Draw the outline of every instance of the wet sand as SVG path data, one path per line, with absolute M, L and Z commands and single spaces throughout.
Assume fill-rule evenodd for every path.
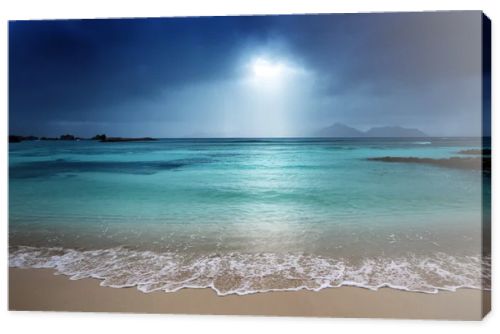
M 443 292 L 432 294 L 402 291 L 383 287 L 377 291 L 354 287 L 328 288 L 318 292 L 306 291 L 272 292 L 243 295 L 218 296 L 212 289 L 185 289 L 172 293 L 159 292 L 143 293 L 134 288 L 124 288 L 118 289 L 100 286 L 97 279 L 70 280 L 66 276 L 54 275 L 54 271 L 49 269 L 27 269 L 9 268 L 9 310 L 108 312 L 160 313 L 184 314 L 298 316 L 333 317 L 438 319 L 463 320 L 479 320 L 489 312 L 491 295 L 489 291 L 462 289 L 455 292 Z

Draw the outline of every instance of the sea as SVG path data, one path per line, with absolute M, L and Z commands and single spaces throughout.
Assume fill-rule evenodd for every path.
M 460 288 L 489 289 L 491 266 L 483 241 L 488 228 L 489 197 L 491 193 L 490 176 L 479 170 L 466 170 L 415 163 L 394 163 L 367 160 L 376 156 L 442 158 L 466 156 L 458 152 L 467 149 L 480 149 L 484 144 L 480 138 L 366 138 L 359 139 L 295 138 L 233 138 L 229 139 L 163 139 L 145 142 L 49 141 L 29 141 L 9 144 L 9 266 L 25 268 L 52 268 L 71 279 L 96 278 L 109 287 L 135 287 L 143 292 L 161 291 L 172 292 L 184 288 L 210 288 L 220 295 L 307 289 L 317 291 L 325 288 L 349 286 L 377 289 L 384 287 L 429 293 Z

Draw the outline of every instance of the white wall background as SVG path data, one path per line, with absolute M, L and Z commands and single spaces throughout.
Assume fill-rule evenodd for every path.
M 495 79 L 499 77 L 499 66 L 495 63 L 500 38 L 497 27 L 500 21 L 499 0 L 424 0 L 416 1 L 374 0 L 332 1 L 310 0 L 306 1 L 252 0 L 242 1 L 232 0 L 180 0 L 176 1 L 130 0 L 113 1 L 97 0 L 4 0 L 0 2 L 0 69 L 1 73 L 0 88 L 0 255 L 0 332 L 5 333 L 121 333 L 217 333 L 306 333 L 310 334 L 337 333 L 402 333 L 407 334 L 441 332 L 453 333 L 498 332 L 500 328 L 499 287 L 498 265 L 500 260 L 496 245 L 500 242 L 499 229 L 494 227 L 498 217 L 494 209 L 493 236 L 493 264 L 494 268 L 493 297 L 493 310 L 483 322 L 414 321 L 396 320 L 375 320 L 249 317 L 148 315 L 132 315 L 97 313 L 7 312 L 7 185 L 7 159 L 8 155 L 7 136 L 8 115 L 7 94 L 8 81 L 7 50 L 7 21 L 14 19 L 137 17 L 220 15 L 243 14 L 270 14 L 403 11 L 444 10 L 482 10 L 492 19 L 493 39 L 493 104 L 494 151 L 499 147 L 500 120 L 495 115 L 497 93 Z M 493 207 L 498 207 L 500 199 L 497 195 L 500 154 L 494 157 L 493 182 L 494 186 Z

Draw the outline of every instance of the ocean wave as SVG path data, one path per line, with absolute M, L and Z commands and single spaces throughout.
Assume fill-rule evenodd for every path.
M 490 289 L 491 266 L 489 260 L 482 262 L 480 256 L 455 256 L 439 253 L 427 257 L 413 255 L 395 258 L 366 258 L 355 262 L 345 259 L 338 259 L 302 254 L 247 253 L 207 254 L 196 254 L 160 253 L 119 248 L 83 251 L 72 249 L 19 246 L 9 249 L 9 267 L 32 268 L 52 268 L 74 280 L 86 278 L 94 278 L 102 280 L 101 285 L 115 288 L 136 287 L 143 292 L 162 291 L 173 292 L 183 288 L 212 288 L 219 295 L 237 294 L 241 295 L 260 292 L 298 290 L 304 289 L 317 291 L 327 287 L 356 286 L 375 290 L 382 287 L 389 287 L 397 289 L 430 293 L 435 293 L 441 290 L 454 291 L 459 288 Z

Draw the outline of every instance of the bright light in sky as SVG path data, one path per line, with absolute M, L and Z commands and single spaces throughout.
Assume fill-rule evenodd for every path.
M 240 97 L 236 107 L 228 109 L 232 111 L 236 109 L 240 112 L 236 115 L 238 120 L 230 123 L 237 124 L 236 133 L 249 133 L 253 136 L 269 136 L 286 137 L 294 133 L 298 115 L 304 108 L 304 101 L 309 101 L 309 87 L 313 77 L 289 56 L 285 55 L 261 54 L 254 54 L 243 60 L 243 75 L 239 93 L 231 95 Z M 232 112 L 228 117 L 233 117 Z
M 258 78 L 267 79 L 274 79 L 278 78 L 284 74 L 286 67 L 281 63 L 277 62 L 273 62 L 267 59 L 263 58 L 257 58 L 251 62 L 251 69 L 254 76 Z

